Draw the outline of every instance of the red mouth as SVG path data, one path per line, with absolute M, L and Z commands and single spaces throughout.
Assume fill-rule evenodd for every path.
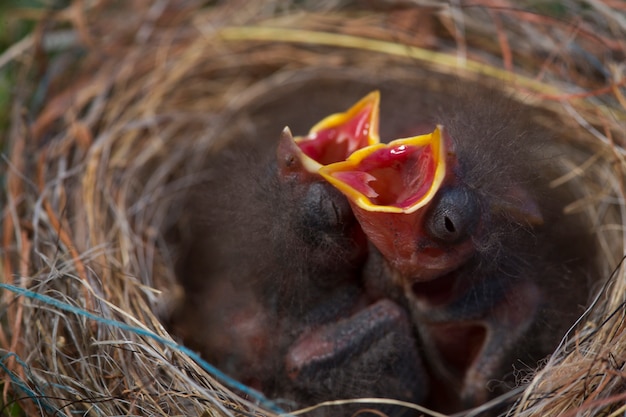
M 384 212 L 389 213 L 408 214 L 413 213 L 424 206 L 431 200 L 443 181 L 446 169 L 442 127 L 439 126 L 430 134 L 395 140 L 387 144 L 377 144 L 360 149 L 349 156 L 347 160 L 324 166 L 320 170 L 321 175 L 348 197 L 355 209 L 376 213 Z
M 344 160 L 357 150 L 375 144 L 379 142 L 378 127 L 380 94 L 377 90 L 366 96 L 345 112 L 332 114 L 316 124 L 306 136 L 299 136 L 293 137 L 289 129 L 285 127 L 277 152 L 277 158 L 280 170 L 283 174 L 310 175 L 317 175 L 321 167 Z

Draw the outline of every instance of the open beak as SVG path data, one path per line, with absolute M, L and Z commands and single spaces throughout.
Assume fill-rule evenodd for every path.
M 427 204 L 431 200 L 443 181 L 446 169 L 442 127 L 438 125 L 434 132 L 430 134 L 395 140 L 387 144 L 378 144 L 363 148 L 351 154 L 347 160 L 331 164 L 320 168 L 320 174 L 349 198 L 351 202 L 362 210 L 372 212 L 402 213 L 411 214 Z
M 333 114 L 325 118 L 312 127 L 308 135 L 293 137 L 287 127 L 283 132 L 277 152 L 280 170 L 283 174 L 303 172 L 316 175 L 322 166 L 345 160 L 356 150 L 379 143 L 378 129 L 379 123 L 379 111 L 380 95 L 379 91 L 373 91 L 367 95 L 345 112 Z
M 419 267 L 421 253 L 417 248 L 417 237 L 424 236 L 423 225 L 424 209 L 431 201 L 444 181 L 447 167 L 446 160 L 447 155 L 442 126 L 438 127 L 430 134 L 395 140 L 387 144 L 377 144 L 356 151 L 346 161 L 334 163 L 321 168 L 319 172 L 329 182 L 346 195 L 362 228 L 372 242 L 396 270 L 412 275 Z

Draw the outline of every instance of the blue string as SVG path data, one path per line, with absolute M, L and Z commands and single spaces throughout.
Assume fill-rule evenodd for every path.
M 17 354 L 10 352 L 1 357 L 0 362 L 0 367 L 6 374 L 10 376 L 11 382 L 15 385 L 29 397 L 39 406 L 44 408 L 47 412 L 51 414 L 55 412 L 55 408 L 45 401 L 46 396 L 40 392 L 34 391 L 13 372 L 9 370 L 5 363 L 11 357 L 15 358 L 19 365 L 20 365 L 25 369 L 29 379 L 33 380 L 34 379 L 31 374 L 28 366 Z
M 63 302 L 48 296 L 31 291 L 17 286 L 0 283 L 0 288 L 2 288 L 23 296 L 40 301 L 57 308 L 95 321 L 127 331 L 130 331 L 142 336 L 148 337 L 173 349 L 182 352 L 198 363 L 201 367 L 225 385 L 241 392 L 256 400 L 258 404 L 278 414 L 286 413 L 272 401 L 266 398 L 263 394 L 249 387 L 230 377 L 203 359 L 195 352 L 186 347 L 161 337 L 150 331 L 139 328 L 114 320 L 101 317 L 77 307 Z

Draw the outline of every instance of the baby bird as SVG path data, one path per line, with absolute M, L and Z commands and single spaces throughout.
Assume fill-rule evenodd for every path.
M 294 138 L 286 128 L 278 141 L 257 139 L 276 137 L 273 128 L 258 128 L 252 137 L 239 137 L 207 161 L 209 180 L 193 191 L 190 203 L 192 240 L 185 255 L 179 262 L 179 277 L 186 297 L 170 320 L 171 329 L 190 347 L 198 350 L 207 360 L 242 382 L 283 403 L 288 410 L 326 400 L 365 397 L 384 397 L 416 402 L 423 401 L 428 391 L 428 384 L 408 314 L 396 303 L 388 299 L 369 297 L 359 277 L 366 258 L 367 242 L 346 198 L 317 173 L 320 166 L 345 159 L 354 150 L 377 142 L 378 105 L 379 95 L 375 91 L 345 112 L 331 115 L 315 125 L 307 136 Z M 349 416 L 362 405 L 322 409 L 317 415 Z M 367 406 L 397 416 L 401 409 Z M 269 108 L 264 118 L 275 117 Z
M 403 127 L 409 134 L 429 133 L 359 150 L 347 159 L 321 168 L 320 173 L 348 198 L 362 228 L 373 245 L 364 274 L 377 293 L 393 294 L 406 300 L 426 351 L 425 360 L 433 375 L 433 387 L 428 404 L 442 411 L 452 412 L 480 404 L 510 388 L 515 382 L 514 368 L 531 369 L 553 350 L 588 302 L 590 287 L 588 275 L 594 255 L 587 225 L 580 217 L 564 215 L 563 208 L 575 198 L 569 191 L 549 189 L 548 183 L 556 174 L 553 164 L 555 153 L 548 148 L 547 134 L 524 117 L 522 106 L 506 98 L 490 96 L 490 89 L 486 89 L 479 95 L 461 93 L 441 106 L 435 100 L 430 107 L 417 100 L 415 105 L 396 106 L 414 120 Z

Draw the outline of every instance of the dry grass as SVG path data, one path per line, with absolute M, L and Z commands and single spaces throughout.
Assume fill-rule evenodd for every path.
M 593 0 L 543 4 L 554 7 L 553 16 L 521 7 L 519 2 L 500 0 L 452 2 L 453 6 L 413 0 L 411 7 L 389 8 L 393 1 L 371 1 L 368 8 L 352 2 L 230 1 L 218 6 L 203 6 L 192 1 L 123 2 L 75 0 L 70 8 L 41 19 L 41 30 L 0 57 L 0 63 L 20 66 L 23 75 L 16 89 L 2 171 L 6 186 L 0 199 L 3 208 L 0 277 L 4 286 L 0 342 L 5 394 L 10 391 L 28 415 L 190 415 L 205 416 L 274 414 L 273 404 L 241 388 L 176 344 L 158 320 L 175 287 L 172 254 L 162 234 L 177 220 L 181 196 L 194 181 L 204 155 L 216 148 L 235 116 L 260 97 L 278 88 L 312 79 L 319 73 L 341 76 L 386 74 L 395 78 L 413 76 L 417 67 L 434 77 L 445 73 L 466 82 L 497 79 L 502 88 L 554 118 L 536 120 L 557 132 L 571 152 L 562 158 L 564 174 L 554 185 L 568 184 L 579 188 L 581 199 L 569 209 L 585 211 L 594 222 L 602 254 L 598 274 L 611 278 L 575 329 L 520 395 L 508 414 L 518 416 L 624 415 L 626 347 L 626 271 L 620 266 L 626 235 L 625 173 L 626 113 L 625 81 L 626 7 L 619 0 Z M 52 39 L 62 39 L 62 53 L 48 54 Z

